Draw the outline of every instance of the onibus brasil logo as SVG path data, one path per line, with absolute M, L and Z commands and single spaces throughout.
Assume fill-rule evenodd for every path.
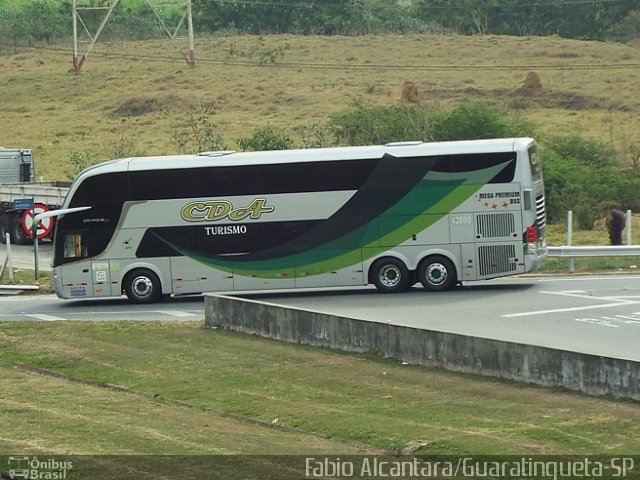
M 42 459 L 38 459 L 38 457 L 20 456 L 10 456 L 7 461 L 8 471 L 8 477 L 13 480 L 62 480 L 67 479 L 68 472 L 73 469 L 73 462 L 57 460 L 52 458 Z

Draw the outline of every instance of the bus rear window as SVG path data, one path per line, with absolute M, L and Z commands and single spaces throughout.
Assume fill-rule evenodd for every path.
M 528 151 L 529 157 L 529 161 L 531 169 L 531 173 L 533 181 L 541 180 L 542 177 L 540 160 L 538 155 L 538 151 L 537 146 L 532 146 Z

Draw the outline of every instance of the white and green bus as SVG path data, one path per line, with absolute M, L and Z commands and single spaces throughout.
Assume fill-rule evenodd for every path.
M 128 158 L 103 163 L 83 171 L 73 182 L 62 209 L 78 209 L 59 216 L 54 243 L 53 273 L 56 293 L 62 298 L 114 297 L 124 294 L 137 303 L 155 302 L 163 296 L 226 291 L 374 285 L 382 292 L 400 292 L 419 282 L 429 291 L 447 290 L 461 283 L 535 271 L 546 259 L 545 228 L 545 198 L 537 144 L 530 138 L 429 143 L 403 142 L 374 146 L 235 153 L 224 151 L 192 155 Z

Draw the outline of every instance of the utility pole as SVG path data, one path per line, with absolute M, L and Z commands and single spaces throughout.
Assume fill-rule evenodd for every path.
M 73 32 L 74 36 L 73 57 L 73 68 L 76 73 L 79 72 L 94 46 L 97 40 L 113 11 L 120 0 L 110 0 L 106 6 L 99 7 L 78 7 L 77 0 L 73 0 L 72 6 L 73 12 Z M 105 10 L 106 13 L 94 35 L 92 34 L 87 27 L 82 17 L 82 13 L 90 10 Z M 78 21 L 82 26 L 84 31 L 90 40 L 78 40 Z M 79 42 L 86 45 L 85 53 L 78 57 L 78 46 Z
M 174 8 L 178 5 L 175 1 L 167 0 L 160 1 L 156 0 L 146 0 L 147 5 L 151 7 L 158 21 L 167 35 L 174 43 L 179 52 L 183 55 L 187 63 L 191 68 L 195 68 L 195 52 L 192 13 L 192 0 L 183 0 L 184 12 L 178 23 L 172 30 L 162 17 L 161 12 L 163 8 Z M 178 36 L 185 23 L 185 19 L 187 24 L 187 36 Z M 181 48 L 180 41 L 188 40 L 188 52 Z
M 146 4 L 150 7 L 164 31 L 174 43 L 191 68 L 195 68 L 195 52 L 192 13 L 192 0 L 165 0 L 161 2 L 157 0 L 146 0 Z M 107 5 L 95 7 L 78 6 L 78 0 L 73 0 L 72 4 L 73 32 L 73 70 L 78 73 L 92 50 L 103 29 L 120 0 L 108 0 Z M 106 11 L 95 33 L 91 33 L 82 16 L 84 12 L 100 10 Z M 161 13 L 164 8 L 176 8 L 177 6 L 185 9 L 177 25 L 172 29 L 163 18 Z M 188 52 L 180 46 L 180 40 L 188 40 Z M 184 25 L 186 19 L 187 36 L 178 36 Z M 79 24 L 81 27 L 87 40 L 79 40 Z M 86 47 L 80 57 L 79 45 Z

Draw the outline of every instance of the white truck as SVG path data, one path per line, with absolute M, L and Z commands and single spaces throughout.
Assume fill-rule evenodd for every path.
M 68 190 L 69 182 L 36 182 L 33 154 L 29 149 L 0 148 L 0 242 L 5 243 L 8 232 L 12 244 L 26 244 L 32 241 L 34 230 L 38 239 L 52 238 L 54 229 L 54 218 L 46 218 L 34 229 L 33 220 L 36 214 L 59 208 L 62 204 Z

